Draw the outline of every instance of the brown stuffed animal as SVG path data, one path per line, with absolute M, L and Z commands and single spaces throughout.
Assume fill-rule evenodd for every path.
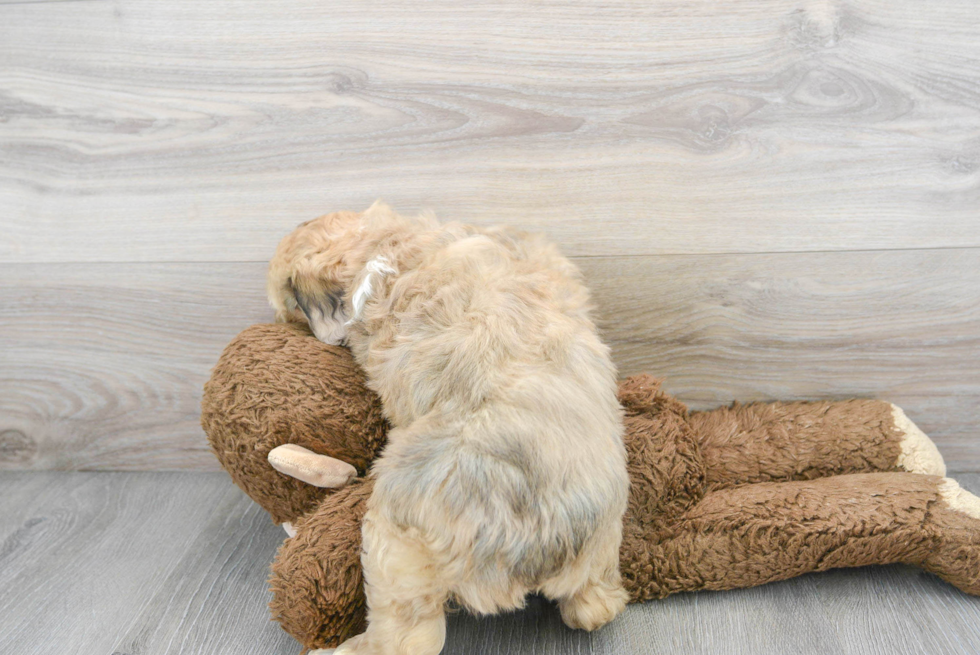
M 657 598 L 681 591 L 746 587 L 831 568 L 891 563 L 914 564 L 934 573 L 969 594 L 980 594 L 980 500 L 946 477 L 943 461 L 932 442 L 893 405 L 873 400 L 737 405 L 708 412 L 688 412 L 684 405 L 661 390 L 658 380 L 640 375 L 621 382 L 620 397 L 624 409 L 632 493 L 624 522 L 621 564 L 624 583 L 634 602 Z M 379 404 L 347 350 L 318 342 L 302 324 L 274 324 L 249 327 L 226 348 L 204 390 L 202 423 L 216 455 L 236 483 L 280 523 L 294 522 L 296 535 L 284 542 L 272 566 L 272 613 L 285 630 L 310 649 L 332 646 L 363 630 L 365 605 L 360 566 L 360 521 L 373 483 L 363 476 L 383 445 L 386 427 Z

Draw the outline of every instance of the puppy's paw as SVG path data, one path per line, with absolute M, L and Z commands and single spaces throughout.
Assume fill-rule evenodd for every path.
M 335 655 L 368 655 L 371 651 L 366 646 L 365 633 L 351 638 L 341 644 L 333 653 Z
M 612 620 L 624 609 L 628 599 L 626 591 L 620 586 L 613 586 L 606 584 L 597 584 L 585 587 L 572 596 L 561 601 L 559 605 L 563 622 L 570 628 L 591 631 L 599 628 Z

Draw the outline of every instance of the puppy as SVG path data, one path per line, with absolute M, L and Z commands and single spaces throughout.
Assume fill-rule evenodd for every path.
M 621 410 L 616 399 L 616 369 L 589 316 L 589 297 L 576 268 L 543 238 L 504 228 L 482 229 L 455 223 L 440 225 L 433 217 L 401 217 L 379 202 L 363 213 L 339 212 L 305 223 L 281 242 L 269 268 L 268 293 L 278 320 L 306 320 L 317 337 L 328 344 L 348 344 L 381 400 L 392 427 L 386 448 L 372 469 L 376 482 L 363 523 L 362 559 L 368 608 L 368 630 L 340 645 L 337 654 L 438 654 L 445 640 L 445 604 L 451 599 L 479 615 L 521 608 L 528 593 L 537 592 L 557 601 L 565 624 L 590 631 L 607 623 L 623 609 L 627 600 L 617 564 L 628 489 Z

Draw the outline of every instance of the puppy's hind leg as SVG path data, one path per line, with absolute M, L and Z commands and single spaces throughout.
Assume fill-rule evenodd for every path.
M 617 533 L 597 544 L 591 558 L 583 556 L 585 571 L 572 572 L 549 582 L 541 589 L 545 595 L 558 601 L 563 622 L 570 628 L 590 631 L 600 628 L 622 612 L 628 600 L 628 595 L 622 584 L 619 568 L 619 553 L 620 537 Z M 582 581 L 583 573 L 585 580 L 574 587 L 575 581 Z
M 424 544 L 392 526 L 370 509 L 363 519 L 363 543 L 362 560 L 368 609 L 368 626 L 366 632 L 346 641 L 336 650 L 335 655 L 438 655 L 443 648 L 446 628 L 445 607 L 449 590 L 431 554 Z

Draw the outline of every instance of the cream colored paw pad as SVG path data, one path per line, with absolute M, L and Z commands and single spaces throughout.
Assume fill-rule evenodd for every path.
M 909 472 L 932 475 L 945 476 L 946 469 L 944 461 L 933 441 L 906 416 L 902 409 L 892 404 L 894 426 L 904 434 L 900 446 L 901 451 L 897 461 L 898 466 Z
M 974 518 L 980 518 L 980 498 L 965 490 L 953 479 L 946 478 L 939 484 L 939 493 L 942 498 L 950 508 L 968 515 Z

